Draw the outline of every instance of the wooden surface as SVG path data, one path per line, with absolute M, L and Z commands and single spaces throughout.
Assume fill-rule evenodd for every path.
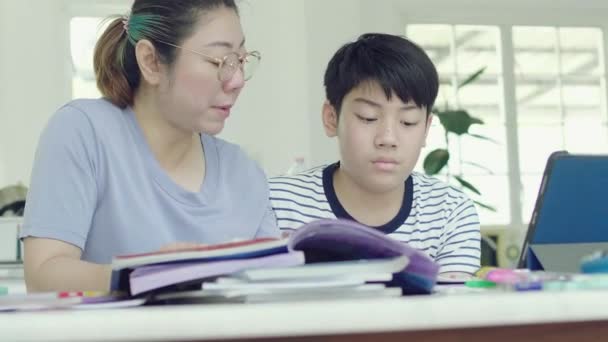
M 429 341 L 472 342 L 498 342 L 502 341 L 517 342 L 521 341 L 550 342 L 572 342 L 595 341 L 604 341 L 608 339 L 608 321 L 598 321 L 594 322 L 566 323 L 496 327 L 491 327 L 464 329 L 448 329 L 424 331 L 410 331 L 362 334 L 348 334 L 329 336 L 286 337 L 272 338 L 247 339 L 247 341 L 260 341 L 277 342 L 281 341 L 296 342 L 318 341 L 323 342 L 362 342 L 366 341 L 381 342 Z M 243 338 L 233 340 L 220 340 L 224 342 L 243 341 Z

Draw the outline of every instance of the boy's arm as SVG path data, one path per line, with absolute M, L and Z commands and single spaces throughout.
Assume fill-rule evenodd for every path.
M 439 274 L 452 273 L 461 273 L 472 274 L 478 270 L 480 266 L 480 258 L 481 250 L 480 246 L 481 240 L 480 225 L 478 216 L 474 204 L 470 199 L 463 197 L 461 202 L 455 208 L 451 213 L 440 239 L 440 245 L 434 260 L 440 265 Z

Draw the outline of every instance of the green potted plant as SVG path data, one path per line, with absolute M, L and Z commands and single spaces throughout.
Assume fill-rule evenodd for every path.
M 450 144 L 454 137 L 459 138 L 467 136 L 488 142 L 496 142 L 492 139 L 481 135 L 470 133 L 470 126 L 478 124 L 485 124 L 482 120 L 469 114 L 468 110 L 461 108 L 451 108 L 447 102 L 442 109 L 434 108 L 432 112 L 439 120 L 444 131 L 445 148 L 437 148 L 427 154 L 424 160 L 423 165 L 424 170 L 427 175 L 437 176 L 445 169 L 450 159 L 450 154 L 449 150 Z M 468 191 L 474 194 L 473 199 L 476 204 L 485 209 L 492 211 L 497 211 L 494 207 L 479 200 L 481 193 L 474 185 L 465 179 L 459 174 L 451 174 L 448 169 L 445 175 L 448 182 L 455 180 L 459 187 Z M 486 66 L 471 74 L 457 86 L 457 91 L 474 82 L 484 73 Z M 476 163 L 468 162 L 470 165 L 474 165 L 487 171 L 492 172 L 486 168 Z

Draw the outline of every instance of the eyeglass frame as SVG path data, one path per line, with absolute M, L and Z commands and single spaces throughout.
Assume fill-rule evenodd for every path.
M 220 58 L 208 55 L 201 52 L 197 51 L 170 43 L 164 41 L 156 40 L 158 42 L 164 44 L 186 51 L 193 53 L 205 58 L 205 60 L 213 64 L 218 68 L 218 72 L 217 77 L 220 82 L 226 82 L 233 77 L 236 70 L 233 73 L 228 79 L 224 80 L 221 79 L 221 71 L 227 59 L 230 55 L 236 55 L 240 63 L 239 68 L 243 71 L 246 58 L 250 56 L 257 58 L 259 63 L 261 60 L 261 54 L 258 50 L 250 51 L 246 52 L 244 55 L 240 55 L 236 52 L 231 52 L 227 54 Z M 250 75 L 247 79 L 245 76 L 244 71 L 243 76 L 245 81 L 248 81 L 254 75 Z

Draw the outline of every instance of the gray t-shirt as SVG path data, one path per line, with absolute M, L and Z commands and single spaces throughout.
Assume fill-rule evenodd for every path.
M 187 191 L 176 184 L 163 170 L 150 149 L 131 108 L 122 110 L 104 99 L 72 101 L 60 109 L 50 120 L 41 137 L 36 154 L 31 183 L 26 202 L 24 225 L 20 235 L 56 239 L 75 245 L 83 250 L 82 260 L 100 263 L 109 263 L 114 255 L 152 251 L 164 245 L 180 241 L 197 242 L 209 244 L 259 237 L 276 237 L 280 235 L 269 202 L 267 181 L 262 169 L 237 146 L 215 137 L 203 134 L 201 140 L 205 152 L 206 172 L 200 191 L 196 193 Z

